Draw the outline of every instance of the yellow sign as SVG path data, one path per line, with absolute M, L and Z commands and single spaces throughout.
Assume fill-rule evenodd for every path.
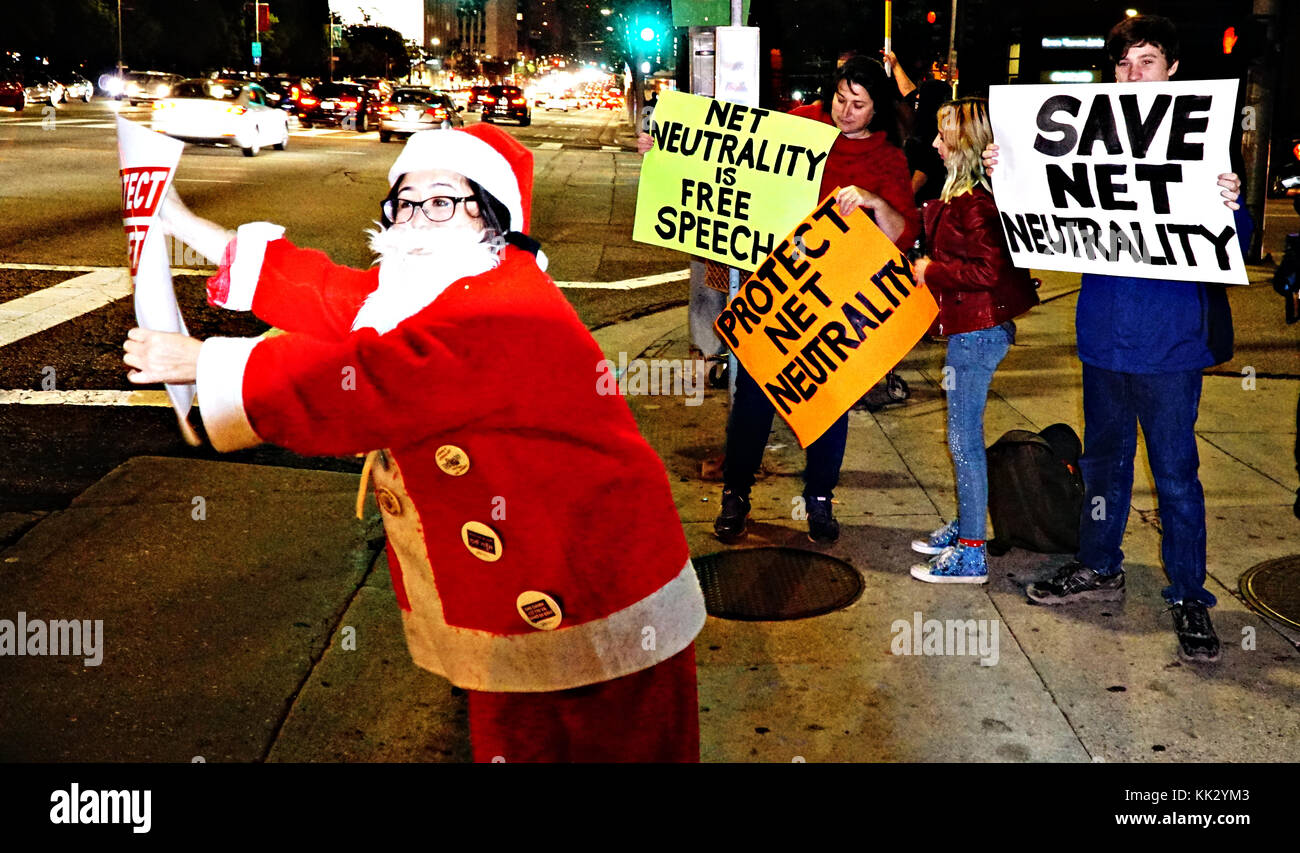
M 833 125 L 772 111 L 673 91 L 661 92 L 651 130 L 656 143 L 643 159 L 633 236 L 638 241 L 663 246 L 746 270 L 755 270 L 783 235 L 800 222 L 817 201 L 825 160 L 839 131 Z
M 939 309 L 929 290 L 914 279 L 910 263 L 861 208 L 844 217 L 835 204 L 836 189 L 778 245 L 719 316 L 714 326 L 792 429 L 803 447 L 810 445 L 907 354 L 936 318 Z

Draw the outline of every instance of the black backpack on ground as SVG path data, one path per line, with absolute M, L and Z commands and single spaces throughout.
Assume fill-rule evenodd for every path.
M 1082 446 L 1076 432 L 1067 424 L 1054 424 L 1037 433 L 1024 430 L 1010 430 L 987 449 L 988 477 L 988 506 L 995 536 L 987 542 L 988 553 L 997 556 L 1017 547 L 1036 552 L 1072 554 L 1077 550 L 1080 515 L 1084 498 L 1084 487 L 1078 464 Z

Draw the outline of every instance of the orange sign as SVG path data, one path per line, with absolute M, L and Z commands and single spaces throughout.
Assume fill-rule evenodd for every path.
M 803 447 L 812 443 L 906 355 L 928 329 L 939 310 L 929 290 L 914 279 L 910 263 L 861 208 L 844 217 L 835 205 L 836 189 L 775 248 L 719 316 L 714 326 L 792 429 Z

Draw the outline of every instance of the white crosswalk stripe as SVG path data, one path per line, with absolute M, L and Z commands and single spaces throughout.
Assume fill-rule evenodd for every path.
M 92 390 L 42 391 L 17 389 L 13 390 L 0 390 L 0 405 L 71 405 L 94 406 L 141 406 L 172 407 L 166 390 Z
M 78 272 L 82 274 L 61 283 L 0 304 L 0 348 L 38 333 L 131 295 L 131 282 L 126 268 L 10 263 L 0 263 L 0 269 Z M 168 407 L 172 404 L 164 390 L 61 390 L 0 389 L 0 405 L 148 406 L 153 407 Z M 628 290 L 688 280 L 689 270 L 682 270 L 610 282 L 558 281 L 557 286 L 568 289 Z M 173 268 L 173 274 L 211 274 L 211 269 Z
M 0 304 L 0 347 L 33 335 L 111 303 L 131 294 L 131 279 L 125 268 L 102 268 L 13 300 Z

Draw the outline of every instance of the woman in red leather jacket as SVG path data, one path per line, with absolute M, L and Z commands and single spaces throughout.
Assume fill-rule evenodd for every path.
M 920 280 L 927 284 L 939 304 L 938 331 L 949 337 L 945 371 L 948 388 L 948 441 L 956 472 L 958 517 L 911 546 L 918 552 L 933 555 L 930 561 L 913 566 L 910 573 L 919 580 L 936 583 L 986 583 L 988 573 L 985 541 L 987 506 L 987 471 L 982 417 L 992 376 L 1014 340 L 1014 319 L 1039 302 L 1029 272 L 1012 265 L 980 154 L 992 138 L 985 99 L 965 98 L 946 103 L 938 112 L 938 132 L 934 144 L 947 167 L 947 178 L 939 199 L 926 204 L 924 215 L 927 254 L 913 265 Z

